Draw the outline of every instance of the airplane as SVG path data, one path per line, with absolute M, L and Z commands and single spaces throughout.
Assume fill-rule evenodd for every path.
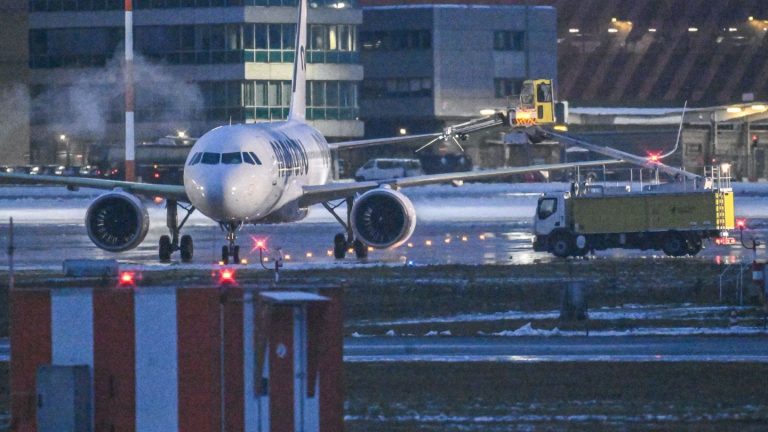
M 149 228 L 148 211 L 139 197 L 160 197 L 166 200 L 166 223 L 170 234 L 160 236 L 158 250 L 159 261 L 168 262 L 177 250 L 183 263 L 191 261 L 194 253 L 193 241 L 190 235 L 181 235 L 181 229 L 195 209 L 218 223 L 226 233 L 226 243 L 221 250 L 221 262 L 241 263 L 237 232 L 246 224 L 294 222 L 305 218 L 311 205 L 322 204 L 344 228 L 333 238 L 335 259 L 343 259 L 351 246 L 358 258 L 366 258 L 369 246 L 378 249 L 394 248 L 406 242 L 415 229 L 416 213 L 410 200 L 399 189 L 407 187 L 498 178 L 518 173 L 620 163 L 620 159 L 517 167 L 469 172 L 438 174 L 383 180 L 355 182 L 334 182 L 331 177 L 332 168 L 331 151 L 336 150 L 416 140 L 456 139 L 479 129 L 477 122 L 451 127 L 439 133 L 354 141 L 329 144 L 321 133 L 305 121 L 307 0 L 299 0 L 290 108 L 287 120 L 278 122 L 226 125 L 212 129 L 197 140 L 187 157 L 183 171 L 183 185 L 170 185 L 88 178 L 0 173 L 0 182 L 62 185 L 71 190 L 83 187 L 109 190 L 92 201 L 86 213 L 85 226 L 89 237 L 96 246 L 109 252 L 121 252 L 135 248 L 144 240 Z M 493 125 L 503 123 L 503 118 L 490 117 L 484 122 Z M 179 208 L 187 212 L 179 223 Z M 346 215 L 337 213 L 346 202 Z

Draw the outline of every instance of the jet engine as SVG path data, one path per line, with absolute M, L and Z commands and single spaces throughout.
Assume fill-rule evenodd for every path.
M 122 191 L 115 191 L 101 195 L 92 202 L 87 211 L 85 218 L 85 223 L 88 235 L 93 243 L 100 248 L 112 252 L 119 252 L 132 249 L 140 244 L 146 236 L 149 226 L 149 216 L 146 208 L 137 197 Z
M 410 200 L 400 192 L 385 187 L 368 191 L 355 200 L 351 214 L 352 227 L 356 238 L 371 246 L 381 249 L 399 246 L 411 236 L 415 228 L 416 221 L 415 210 Z

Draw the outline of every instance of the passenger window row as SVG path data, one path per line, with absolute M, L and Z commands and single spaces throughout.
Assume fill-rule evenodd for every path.
M 245 163 L 252 165 L 262 165 L 261 161 L 254 152 L 234 152 L 224 153 L 202 152 L 197 152 L 192 158 L 189 163 L 190 166 L 200 163 L 208 165 L 215 165 L 220 164 L 231 165 Z

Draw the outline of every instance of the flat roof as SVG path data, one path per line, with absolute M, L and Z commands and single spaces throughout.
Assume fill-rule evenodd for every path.
M 301 291 L 266 291 L 259 294 L 268 301 L 275 303 L 287 304 L 313 302 L 321 302 L 330 300 L 326 297 L 312 293 Z

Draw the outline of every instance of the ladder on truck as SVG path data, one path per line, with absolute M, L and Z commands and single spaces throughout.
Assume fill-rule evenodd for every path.
M 706 167 L 704 168 L 705 180 L 705 189 L 722 190 L 730 190 L 731 188 L 730 166 L 714 165 L 716 166 Z
M 727 225 L 725 203 L 725 194 L 718 189 L 715 193 L 716 225 L 717 229 L 726 229 Z

